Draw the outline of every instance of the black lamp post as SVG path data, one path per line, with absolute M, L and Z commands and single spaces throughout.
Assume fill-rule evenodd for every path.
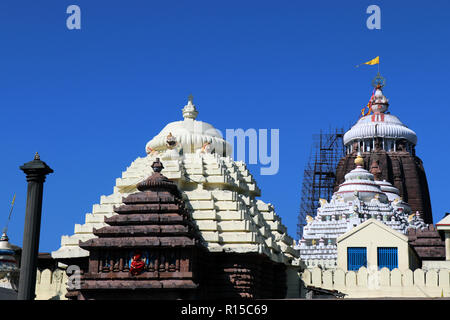
M 39 244 L 42 205 L 43 189 L 43 185 L 47 174 L 54 172 L 45 162 L 41 161 L 38 153 L 36 153 L 33 161 L 24 164 L 20 169 L 26 174 L 26 178 L 28 183 L 26 211 L 21 261 L 19 285 L 18 296 L 18 300 L 34 300 L 35 296 L 35 291 L 37 267 L 37 263 Z

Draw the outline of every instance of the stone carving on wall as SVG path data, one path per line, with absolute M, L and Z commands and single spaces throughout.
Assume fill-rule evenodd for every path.
M 198 150 L 198 153 L 203 154 L 211 154 L 215 152 L 215 151 L 210 142 L 206 142 L 202 145 L 201 149 Z
M 373 160 L 369 171 L 374 175 L 374 179 L 378 181 L 381 181 L 382 179 L 382 173 L 381 169 L 379 165 L 379 161 L 377 160 Z
M 147 155 L 153 156 L 157 156 L 159 153 L 158 151 L 151 148 L 152 147 L 147 147 L 146 150 Z
M 133 275 L 137 275 L 143 272 L 141 271 L 144 271 L 145 263 L 145 262 L 142 258 L 142 254 L 140 251 L 136 251 L 134 254 L 130 264 L 130 273 Z
M 168 149 L 174 149 L 178 144 L 176 139 L 172 134 L 171 132 L 170 132 L 166 139 L 166 145 Z
M 161 158 L 162 159 L 178 159 L 183 153 L 183 149 L 182 147 L 175 136 L 174 137 L 170 131 L 169 134 L 166 138 L 166 142 L 165 146 L 168 147 L 166 151 L 162 153 Z

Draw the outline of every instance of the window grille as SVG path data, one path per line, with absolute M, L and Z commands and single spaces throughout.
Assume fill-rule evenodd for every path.
M 350 271 L 356 271 L 360 269 L 362 266 L 367 267 L 367 249 L 364 247 L 348 247 L 347 250 L 347 256 L 348 268 L 346 268 Z
M 398 249 L 395 247 L 379 247 L 378 249 L 377 247 L 378 268 L 381 269 L 385 267 L 386 267 L 390 270 L 392 270 L 396 268 L 398 268 Z

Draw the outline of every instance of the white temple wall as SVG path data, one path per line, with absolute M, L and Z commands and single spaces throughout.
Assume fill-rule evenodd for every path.
M 36 296 L 36 300 L 66 300 L 65 295 L 67 292 L 67 287 L 68 277 L 64 269 L 56 269 L 53 271 L 49 269 L 45 269 L 41 271 L 37 270 L 36 283 L 36 287 L 35 292 Z
M 301 274 L 302 286 L 312 286 L 332 290 L 337 290 L 345 294 L 345 298 L 354 298 L 411 297 L 450 297 L 450 269 L 445 269 L 425 271 L 422 269 L 400 271 L 398 268 L 390 271 L 386 268 L 379 270 L 372 271 L 362 266 L 357 272 L 353 271 L 345 271 L 341 269 L 331 270 L 323 270 L 316 268 L 311 270 L 305 269 Z

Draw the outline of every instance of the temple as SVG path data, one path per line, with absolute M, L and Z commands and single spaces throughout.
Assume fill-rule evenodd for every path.
M 271 205 L 259 200 L 260 191 L 244 163 L 235 161 L 230 156 L 231 147 L 211 124 L 196 120 L 198 113 L 191 97 L 182 111 L 184 120 L 170 123 L 146 145 L 146 157 L 136 159 L 118 179 L 111 195 L 101 197 L 100 204 L 94 205 L 92 213 L 88 213 L 84 224 L 75 226 L 75 235 L 62 237 L 60 249 L 51 253 L 54 259 L 67 265 L 76 264 L 82 268 L 83 280 L 81 290 L 69 290 L 67 297 L 73 299 L 100 299 L 112 297 L 158 298 L 283 298 L 293 292 L 298 295 L 298 253 L 293 247 L 295 243 Z M 134 287 L 139 288 L 140 296 L 136 293 L 129 295 L 121 294 Z M 141 268 L 133 275 L 133 263 Z
M 393 185 L 398 191 L 403 200 L 408 203 L 413 212 L 418 212 L 425 222 L 429 224 L 433 223 L 430 198 L 426 176 L 422 161 L 416 154 L 417 137 L 415 132 L 406 126 L 395 116 L 388 112 L 389 101 L 382 92 L 383 84 L 378 82 L 375 86 L 375 91 L 369 102 L 373 113 L 361 117 L 353 127 L 345 133 L 343 138 L 346 154 L 339 162 L 336 171 L 336 191 L 343 182 L 347 172 L 354 168 L 354 161 L 358 152 L 363 156 L 365 168 L 373 173 L 377 181 L 385 180 Z
M 361 117 L 353 127 L 344 134 L 343 139 L 346 154 L 339 162 L 336 169 L 336 182 L 335 191 L 330 200 L 321 199 L 317 214 L 307 217 L 307 224 L 303 229 L 302 238 L 296 247 L 300 252 L 300 257 L 307 267 L 338 268 L 338 246 L 339 238 L 367 220 L 374 219 L 379 221 L 407 237 L 408 245 L 413 251 L 419 265 L 424 261 L 444 260 L 444 244 L 437 230 L 432 224 L 431 206 L 427 182 L 422 162 L 415 154 L 417 139 L 415 132 L 408 128 L 395 116 L 387 112 L 389 103 L 382 91 L 384 79 L 378 74 L 373 83 L 374 91 L 369 103 L 369 113 Z
M 339 162 L 336 170 L 337 184 L 330 199 L 320 199 L 316 214 L 307 215 L 301 238 L 297 243 L 291 238 L 272 205 L 259 199 L 261 191 L 244 163 L 230 158 L 231 147 L 213 125 L 197 120 L 198 112 L 191 96 L 182 110 L 183 120 L 169 123 L 145 145 L 146 156 L 136 158 L 116 181 L 112 194 L 100 197 L 100 203 L 93 206 L 92 213 L 87 213 L 84 224 L 75 224 L 74 235 L 62 236 L 60 248 L 45 257 L 45 270 L 39 269 L 37 292 L 39 298 L 83 300 L 88 299 L 234 299 L 250 298 L 273 299 L 334 296 L 338 298 L 397 297 L 437 297 L 450 295 L 450 221 L 448 216 L 433 226 L 429 193 L 422 162 L 415 154 L 416 134 L 387 112 L 388 102 L 382 91 L 382 83 L 377 82 L 370 103 L 371 115 L 364 115 L 343 137 L 346 154 Z M 62 272 L 70 266 L 80 266 L 80 283 L 72 287 L 73 274 Z
M 308 267 L 337 268 L 337 238 L 369 219 L 375 219 L 405 235 L 409 229 L 420 229 L 426 226 L 419 214 L 411 213 L 411 209 L 407 203 L 403 201 L 399 195 L 399 190 L 386 181 L 376 181 L 373 174 L 363 168 L 364 160 L 359 154 L 355 161 L 356 168 L 345 175 L 345 181 L 340 185 L 338 190 L 334 193 L 330 202 L 323 199 L 315 217 L 308 217 L 307 224 L 304 228 L 303 237 L 299 242 L 297 247 L 300 251 L 300 258 Z

